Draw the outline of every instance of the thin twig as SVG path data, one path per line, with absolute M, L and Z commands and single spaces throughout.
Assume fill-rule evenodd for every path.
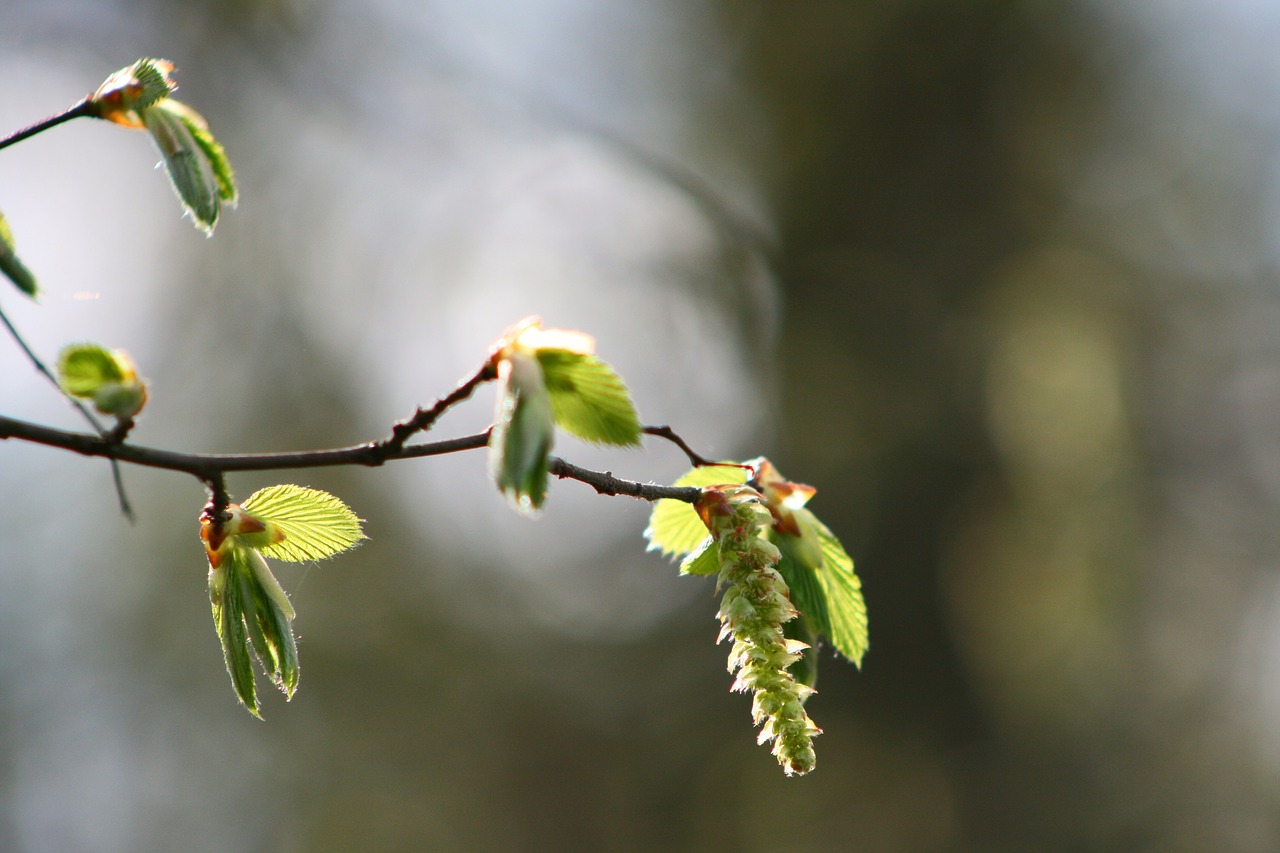
M 497 378 L 496 360 L 490 358 L 476 373 L 464 380 L 451 392 L 438 400 L 430 407 L 426 409 L 419 408 L 413 416 L 394 425 L 390 436 L 378 444 L 375 452 L 385 454 L 385 458 L 393 458 L 403 449 L 408 439 L 417 433 L 426 431 L 451 407 L 469 398 L 479 385 Z
M 677 445 L 687 456 L 694 467 L 702 467 L 734 464 L 708 459 L 697 453 L 668 425 L 662 426 L 643 426 L 642 431 L 646 434 L 663 438 Z
M 81 117 L 94 117 L 92 102 L 89 98 L 85 98 L 62 113 L 49 117 L 0 139 L 0 150 L 66 122 Z

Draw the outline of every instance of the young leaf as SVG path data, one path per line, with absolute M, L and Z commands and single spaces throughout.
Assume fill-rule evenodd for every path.
M 192 132 L 192 122 L 185 109 L 178 109 L 172 99 L 166 99 L 140 113 L 145 125 L 162 156 L 166 172 L 176 193 L 198 228 L 210 236 L 219 218 L 222 193 L 220 181 L 203 147 Z
M 292 628 L 295 612 L 282 588 L 271 573 L 261 554 L 254 550 L 246 549 L 251 574 L 245 577 L 244 582 L 253 602 L 254 618 L 248 622 L 255 649 L 262 665 L 270 680 L 291 699 L 295 691 L 299 677 L 298 654 Z
M 121 418 L 131 418 L 139 412 L 147 400 L 146 384 L 137 378 L 133 363 L 124 352 L 108 350 L 100 345 L 89 343 L 67 345 L 61 352 L 57 368 L 59 384 L 69 395 L 93 400 L 96 410 Z
M 214 622 L 223 650 L 224 660 L 238 698 L 253 715 L 260 717 L 252 659 L 255 655 L 270 681 L 291 698 L 298 684 L 299 671 L 296 641 L 292 630 L 293 608 L 259 552 L 242 544 L 233 544 L 221 552 L 220 566 L 210 568 L 209 587 Z
M 92 342 L 67 345 L 60 353 L 57 370 L 60 385 L 67 393 L 78 397 L 91 398 L 106 384 L 123 382 L 132 371 L 132 367 L 122 362 L 120 355 Z
M 283 539 L 263 545 L 260 550 L 265 556 L 291 562 L 320 560 L 348 550 L 365 538 L 361 528 L 361 519 L 340 499 L 326 492 L 294 485 L 278 485 L 258 490 L 240 505 L 243 510 L 266 525 L 273 526 L 283 535 Z
M 39 292 L 38 284 L 34 276 L 16 255 L 15 241 L 4 214 L 0 212 L 0 271 L 14 283 L 17 287 L 29 296 L 35 298 Z
M 142 128 L 143 124 L 140 113 L 167 96 L 178 87 L 169 77 L 174 68 L 174 64 L 164 59 L 144 58 L 110 75 L 89 99 L 93 115 L 130 128 Z
M 817 630 L 847 659 L 859 666 L 869 644 L 867 612 L 860 581 L 855 571 L 854 563 L 840 542 L 816 516 L 813 520 L 822 549 L 823 567 L 814 573 L 825 597 L 826 625 L 816 625 Z
M 545 499 L 548 481 L 548 458 L 554 437 L 554 423 L 551 405 L 538 358 L 516 349 L 499 362 L 498 395 L 494 422 L 489 441 L 489 470 L 500 490 L 516 510 L 526 514 L 537 513 Z
M 568 432 L 586 441 L 607 445 L 636 446 L 640 442 L 641 424 L 625 384 L 612 367 L 592 354 L 553 348 L 540 348 L 535 352 L 542 367 L 555 421 Z
M 220 568 L 211 568 L 209 574 L 209 588 L 213 619 L 223 652 L 224 662 L 239 701 L 256 717 L 261 717 L 252 665 L 249 634 L 245 618 L 246 603 L 244 587 L 232 570 L 236 563 L 236 557 L 224 561 Z
M 643 533 L 649 541 L 648 550 L 657 550 L 667 556 L 683 556 L 699 549 L 708 536 L 707 528 L 690 504 L 672 499 L 664 499 L 657 501 L 651 514 L 649 526 Z M 745 483 L 750 474 L 748 469 L 734 465 L 696 467 L 677 480 L 673 485 L 702 487 Z

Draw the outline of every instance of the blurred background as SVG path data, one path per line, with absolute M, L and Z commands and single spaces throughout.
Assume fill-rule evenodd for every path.
M 332 447 L 373 439 L 478 367 L 494 337 L 526 314 L 596 335 L 600 354 L 628 379 L 647 423 L 669 423 L 709 457 L 770 456 L 787 476 L 818 487 L 813 504 L 858 561 L 870 611 L 872 645 L 862 670 L 826 657 L 810 712 L 824 729 L 813 775 L 788 780 L 754 738 L 747 697 L 729 693 L 711 586 L 643 550 L 647 505 L 556 482 L 542 519 L 515 518 L 488 484 L 481 454 L 399 463 L 382 470 L 318 470 L 232 477 L 236 496 L 281 481 L 337 492 L 368 520 L 369 543 L 331 563 L 278 567 L 298 611 L 303 683 L 292 704 L 268 694 L 260 723 L 236 705 L 211 624 L 196 519 L 206 495 L 193 479 L 126 468 L 137 524 L 121 519 L 106 464 L 31 445 L 0 446 L 0 849 L 19 851 L 957 850 L 1266 851 L 1280 848 L 1280 56 L 1280 7 L 1261 2 L 764 2 L 196 0 L 14 0 L 0 8 L 0 126 L 6 133 L 66 107 L 141 55 L 175 60 L 181 97 L 205 114 L 236 165 L 243 199 L 207 241 L 182 218 L 146 135 L 87 120 L 61 127 L 0 154 L 0 204 L 46 293 L 38 306 L 0 287 L 0 305 L 46 358 L 80 338 L 128 349 L 151 381 L 152 401 L 132 439 L 168 449 L 227 452 Z M 3 413 L 78 430 L 81 424 L 10 343 L 0 342 Z M 687 464 L 670 444 L 615 454 L 561 440 L 562 456 L 634 479 L 670 482 Z M 483 394 L 439 423 L 434 437 L 467 434 L 490 421 L 491 395 Z

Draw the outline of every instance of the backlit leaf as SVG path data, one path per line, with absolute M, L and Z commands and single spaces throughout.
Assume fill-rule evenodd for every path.
M 610 365 L 591 354 L 556 348 L 539 348 L 535 351 L 543 370 L 555 422 L 569 433 L 589 442 L 608 445 L 635 446 L 640 442 L 641 424 L 625 383 Z
M 812 625 L 815 631 L 851 662 L 859 666 L 868 646 L 868 623 L 865 602 L 853 561 L 834 534 L 808 510 L 798 508 L 794 512 L 800 522 L 802 536 L 815 536 L 822 561 L 815 566 L 811 558 L 813 550 L 800 542 L 797 537 L 772 531 L 770 537 L 783 554 L 777 568 L 790 588 L 793 604 Z
M 119 354 L 93 343 L 78 343 L 65 346 L 60 354 L 57 369 L 59 385 L 69 394 L 79 397 L 91 398 L 104 386 L 114 383 L 120 383 L 131 377 L 132 368 Z
M 262 522 L 274 525 L 284 536 L 283 540 L 261 547 L 262 554 L 276 559 L 292 562 L 320 560 L 349 549 L 365 538 L 361 526 L 361 519 L 340 499 L 324 491 L 288 484 L 265 488 L 256 492 L 240 505 L 244 510 Z
M 699 549 L 708 536 L 707 528 L 692 506 L 686 502 L 670 499 L 662 499 L 656 502 L 651 514 L 649 525 L 644 534 L 649 541 L 648 550 L 657 550 L 667 556 L 682 557 Z M 678 479 L 673 485 L 680 487 L 689 486 L 704 488 L 708 486 L 745 483 L 751 473 L 746 469 L 732 465 L 696 467 Z

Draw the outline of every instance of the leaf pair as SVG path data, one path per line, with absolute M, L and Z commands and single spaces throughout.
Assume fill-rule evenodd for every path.
M 867 611 L 854 563 L 834 534 L 804 505 L 816 491 L 810 487 L 784 480 L 767 459 L 759 458 L 748 462 L 695 468 L 674 483 L 678 486 L 709 487 L 745 483 L 758 491 L 774 520 L 766 535 L 782 554 L 777 568 L 790 589 L 791 600 L 802 617 L 787 626 L 790 633 L 812 645 L 814 634 L 823 637 L 848 660 L 859 665 L 868 645 Z M 680 501 L 666 499 L 656 502 L 646 534 L 650 549 L 681 558 L 682 574 L 714 574 L 718 569 L 716 546 L 694 508 Z M 813 667 L 811 653 L 805 659 Z
M 265 561 L 264 555 L 290 562 L 320 560 L 352 548 L 364 537 L 358 517 L 339 499 L 325 492 L 293 485 L 278 485 L 258 491 L 241 505 L 231 504 L 218 522 L 207 507 L 201 519 L 201 532 L 210 566 L 208 581 L 213 618 L 223 651 L 224 661 L 239 701 L 255 716 L 261 717 L 252 661 L 255 655 L 270 681 L 291 698 L 297 687 L 299 675 L 297 648 L 292 626 L 296 611 Z
M 494 422 L 489 441 L 489 470 L 502 493 L 517 510 L 530 515 L 540 510 L 547 493 L 549 460 L 556 425 L 586 441 L 602 445 L 638 446 L 642 427 L 627 388 L 615 370 L 594 355 L 594 340 L 581 332 L 542 329 L 538 318 L 529 318 L 514 326 L 494 347 L 491 356 L 499 380 Z

